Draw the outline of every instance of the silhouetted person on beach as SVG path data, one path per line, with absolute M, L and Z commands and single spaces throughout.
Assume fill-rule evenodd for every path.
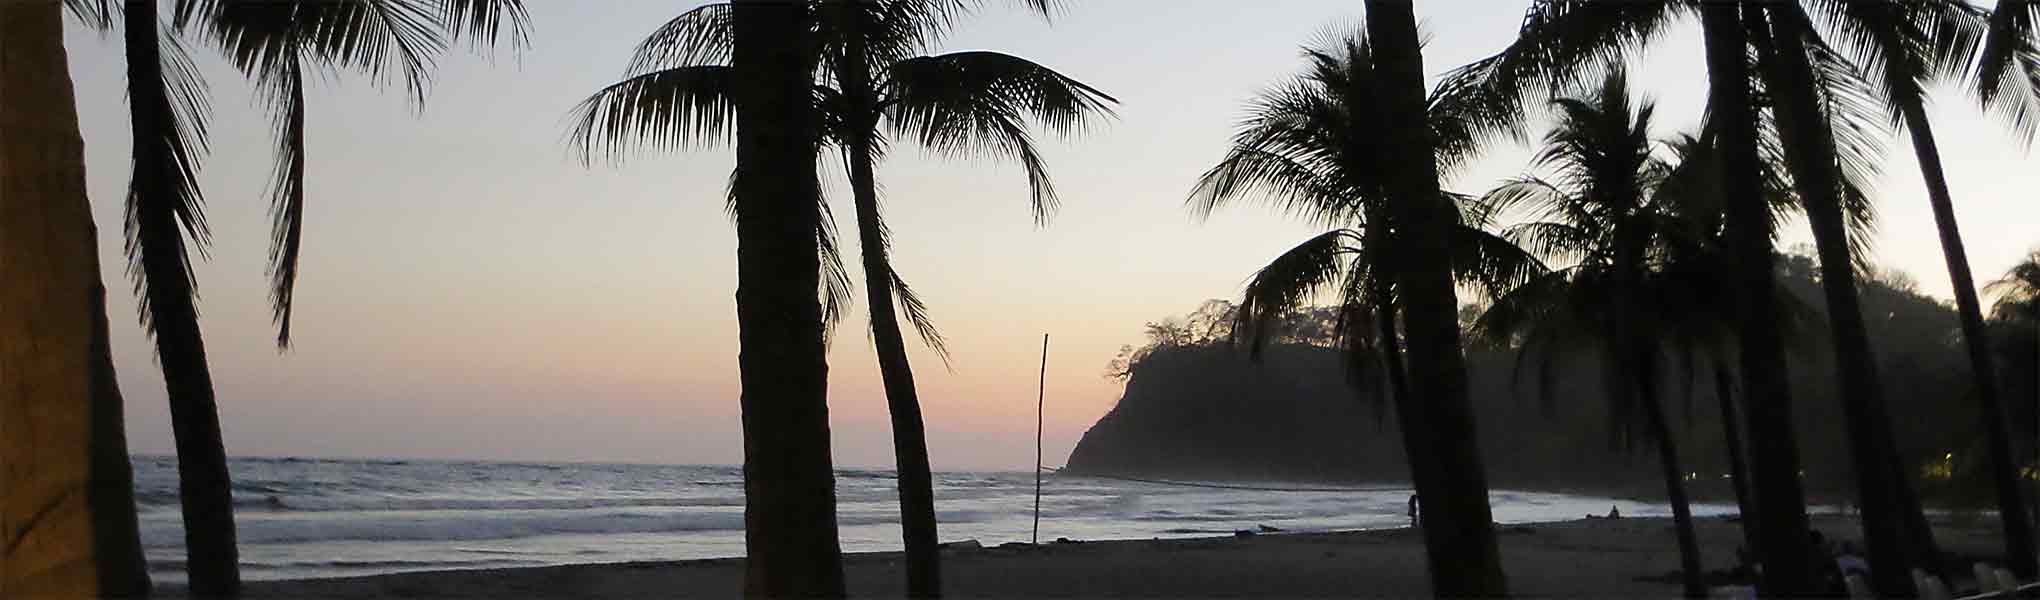
M 1413 494 L 1408 501 L 1408 515 L 1411 521 L 1411 526 L 1416 527 L 1421 526 L 1420 509 L 1420 501 L 1418 495 Z

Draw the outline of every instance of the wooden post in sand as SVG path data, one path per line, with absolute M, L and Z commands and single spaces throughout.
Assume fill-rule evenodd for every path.
M 1035 476 L 1035 488 L 1032 543 L 1038 545 L 1039 541 L 1039 524 L 1042 484 L 1042 470 L 1043 411 L 1045 407 L 1045 366 L 1049 341 L 1049 335 L 1045 333 L 1043 337 L 1043 345 L 1040 376 L 1038 387 L 1037 412 L 1037 450 Z

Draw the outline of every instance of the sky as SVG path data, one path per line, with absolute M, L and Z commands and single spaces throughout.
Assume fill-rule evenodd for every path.
M 483 58 L 457 51 L 441 59 L 426 102 L 345 73 L 314 82 L 308 92 L 308 195 L 292 351 L 275 351 L 265 292 L 269 116 L 236 71 L 195 44 L 213 98 L 212 145 L 201 180 L 213 233 L 208 259 L 197 266 L 202 322 L 230 455 L 372 457 L 730 464 L 740 463 L 734 232 L 722 208 L 731 152 L 712 148 L 583 168 L 562 143 L 570 107 L 621 74 L 633 44 L 662 22 L 702 3 L 688 0 L 527 0 L 535 26 L 529 49 Z M 1317 230 L 1248 204 L 1198 221 L 1182 205 L 1197 175 L 1220 158 L 1247 99 L 1299 69 L 1298 48 L 1330 29 L 1360 24 L 1358 0 L 1179 0 L 1162 12 L 1146 1 L 1073 2 L 1052 21 L 996 5 L 955 30 L 943 50 L 999 50 L 1034 60 L 1116 96 L 1118 117 L 1077 138 L 1041 140 L 1063 207 L 1045 228 L 1031 222 L 1024 176 L 1012 165 L 925 155 L 901 143 L 878 169 L 900 272 L 929 304 L 954 356 L 950 367 L 919 346 L 912 353 L 936 469 L 1029 470 L 1042 334 L 1047 333 L 1046 463 L 1059 466 L 1087 427 L 1114 405 L 1123 387 L 1102 374 L 1121 345 L 1140 343 L 1143 323 L 1190 311 L 1205 299 L 1234 297 L 1255 268 Z M 120 40 L 72 26 L 68 33 L 131 450 L 164 455 L 173 451 L 163 382 L 128 291 L 120 227 L 129 149 Z M 1957 91 L 1939 90 L 1932 108 L 1972 264 L 1980 281 L 1995 278 L 2040 241 L 2040 178 L 2024 145 Z M 886 406 L 860 303 L 832 345 L 829 399 L 836 464 L 879 468 L 892 464 Z M 1923 292 L 1947 299 L 1950 287 L 1916 165 L 1904 138 L 1892 138 L 1875 193 L 1880 213 L 1875 260 L 1916 277 Z M 1500 49 L 1521 19 L 1522 0 L 1418 0 L 1432 76 Z M 1631 85 L 1658 100 L 1658 136 L 1695 129 L 1706 85 L 1699 35 L 1687 23 L 1635 63 Z M 1527 168 L 1528 145 L 1502 143 L 1447 184 L 1475 194 Z M 846 238 L 855 239 L 841 168 L 824 171 Z M 1796 225 L 1785 243 L 1811 242 Z

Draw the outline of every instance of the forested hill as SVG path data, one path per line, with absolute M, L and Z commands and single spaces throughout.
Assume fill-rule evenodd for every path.
M 1213 301 L 1192 314 L 1149 324 L 1149 345 L 1126 349 L 1110 373 L 1127 381 L 1123 399 L 1086 433 L 1068 460 L 1068 472 L 1196 480 L 1407 481 L 1407 468 L 1393 413 L 1370 384 L 1355 386 L 1341 354 L 1331 348 L 1329 311 L 1300 316 L 1257 361 L 1227 342 L 1229 305 Z M 1473 398 L 1488 476 L 1494 487 L 1601 490 L 1651 495 L 1662 486 L 1646 444 L 1626 444 L 1615 435 L 1598 365 L 1587 349 L 1571 349 L 1546 369 L 1536 360 L 1519 361 L 1511 349 L 1477 348 L 1467 354 Z M 1865 281 L 1864 303 L 1899 444 L 1930 502 L 1959 505 L 1978 499 L 1983 453 L 1977 441 L 1981 421 L 1969 392 L 1952 309 L 1914 291 L 1903 276 L 1887 274 Z M 1845 499 L 1850 480 L 1841 415 L 1812 263 L 1802 256 L 1787 256 L 1781 272 L 1787 288 L 1802 301 L 1804 313 L 1791 366 L 1797 417 L 1809 488 L 1830 502 Z M 1728 463 L 1711 362 L 1666 356 L 1664 401 L 1674 421 L 1682 461 L 1696 474 L 1698 492 L 1726 498 Z M 2033 394 L 2031 353 L 2002 362 L 2020 439 L 2031 436 Z

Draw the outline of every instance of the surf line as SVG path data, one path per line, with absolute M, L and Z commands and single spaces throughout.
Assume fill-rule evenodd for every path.
M 1268 487 L 1226 484 L 1162 480 L 1093 473 L 1080 473 L 1071 476 L 1117 480 L 1162 485 L 1216 489 L 1282 492 L 1360 492 L 1413 490 L 1412 486 L 1348 487 Z

